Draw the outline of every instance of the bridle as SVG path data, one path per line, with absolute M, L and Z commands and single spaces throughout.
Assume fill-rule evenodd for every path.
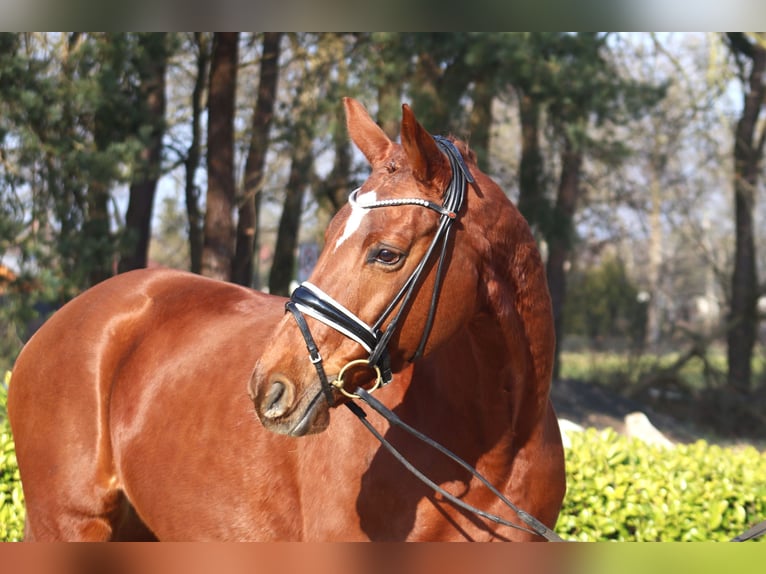
M 369 326 L 356 315 L 312 283 L 304 282 L 295 289 L 286 305 L 286 310 L 292 313 L 301 332 L 320 380 L 323 392 L 330 406 L 335 405 L 334 388 L 349 398 L 357 398 L 357 393 L 351 393 L 344 388 L 344 376 L 349 367 L 366 366 L 375 371 L 376 379 L 373 389 L 389 383 L 393 378 L 387 346 L 415 293 L 422 275 L 434 258 L 438 257 L 437 270 L 428 314 L 419 345 L 410 360 L 412 362 L 422 355 L 432 327 L 444 272 L 447 249 L 453 226 L 464 204 L 466 184 L 475 182 L 460 153 L 451 141 L 441 136 L 434 136 L 434 140 L 449 159 L 452 175 L 441 205 L 421 198 L 405 198 L 381 200 L 362 204 L 357 200 L 358 188 L 349 195 L 349 202 L 353 208 L 372 209 L 409 205 L 420 206 L 438 213 L 440 218 L 436 232 L 426 252 L 393 299 L 373 324 Z M 355 360 L 345 366 L 331 383 L 324 369 L 322 357 L 310 331 L 304 315 L 309 316 L 338 331 L 362 346 L 369 355 L 367 359 Z M 383 325 L 399 307 L 384 330 Z

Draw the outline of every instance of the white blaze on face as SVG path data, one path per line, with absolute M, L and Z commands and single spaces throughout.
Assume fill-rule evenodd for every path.
M 368 211 L 364 206 L 373 204 L 376 200 L 376 194 L 374 190 L 357 196 L 356 200 L 356 204 L 352 204 L 352 211 L 346 222 L 343 232 L 336 242 L 334 248 L 336 250 L 354 233 L 359 229 L 364 216 Z

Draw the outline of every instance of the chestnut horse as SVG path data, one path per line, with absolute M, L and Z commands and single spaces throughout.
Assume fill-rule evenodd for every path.
M 60 309 L 28 342 L 14 366 L 8 404 L 27 508 L 26 540 L 405 540 L 534 540 L 539 536 L 493 523 L 459 509 L 414 478 L 360 424 L 348 408 L 335 409 L 357 390 L 394 379 L 374 393 L 401 418 L 469 462 L 517 505 L 552 528 L 565 491 L 563 452 L 557 422 L 549 397 L 554 340 L 551 307 L 542 261 L 526 222 L 495 183 L 479 170 L 465 144 L 428 135 L 405 104 L 399 145 L 391 141 L 355 100 L 345 99 L 349 135 L 372 165 L 372 174 L 328 226 L 325 248 L 308 283 L 301 286 L 287 306 L 285 299 L 170 269 L 123 273 L 92 288 Z M 523 525 L 471 474 L 375 415 L 367 420 L 437 484 L 465 502 Z M 444 207 L 447 188 L 460 195 L 459 203 Z M 407 296 L 396 297 L 405 282 L 411 284 Z M 327 318 L 333 311 L 343 315 L 335 325 Z

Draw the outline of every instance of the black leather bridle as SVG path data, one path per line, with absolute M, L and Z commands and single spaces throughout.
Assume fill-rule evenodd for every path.
M 443 275 L 450 232 L 464 204 L 467 183 L 475 182 L 460 153 L 451 141 L 441 136 L 434 136 L 434 140 L 449 159 L 452 175 L 441 205 L 421 198 L 408 198 L 381 200 L 363 204 L 357 202 L 358 188 L 350 194 L 349 201 L 353 207 L 367 209 L 412 205 L 424 207 L 438 213 L 440 218 L 437 230 L 424 256 L 390 303 L 373 324 L 369 325 L 329 295 L 310 282 L 304 282 L 295 289 L 286 305 L 286 310 L 292 313 L 305 341 L 311 360 L 315 367 L 329 406 L 335 405 L 334 388 L 350 397 L 356 398 L 355 394 L 350 393 L 343 388 L 343 369 L 333 382 L 329 381 L 323 365 L 323 360 L 305 319 L 307 315 L 329 326 L 355 341 L 369 354 L 367 359 L 352 362 L 348 365 L 363 364 L 376 371 L 377 377 L 375 387 L 389 383 L 393 378 L 387 346 L 415 293 L 424 271 L 434 258 L 438 257 L 436 276 L 426 323 L 418 346 L 410 361 L 414 361 L 423 354 L 433 323 Z M 399 305 L 398 310 L 384 330 L 383 325 Z

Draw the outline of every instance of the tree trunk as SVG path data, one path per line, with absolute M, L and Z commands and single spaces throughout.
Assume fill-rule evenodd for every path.
M 552 302 L 556 340 L 556 347 L 553 378 L 558 378 L 560 373 L 560 355 L 563 338 L 563 313 L 566 296 L 568 262 L 571 256 L 574 234 L 574 216 L 580 194 L 580 181 L 583 153 L 581 149 L 576 149 L 569 137 L 565 135 L 565 146 L 561 156 L 561 173 L 556 202 L 553 213 L 553 224 L 547 238 L 549 249 L 547 265 L 547 276 Z
M 87 285 L 92 286 L 112 276 L 113 272 L 113 238 L 111 233 L 108 206 L 110 195 L 107 183 L 95 177 L 88 186 L 86 201 L 87 201 L 87 216 L 82 227 L 82 244 L 87 250 L 83 257 L 88 277 Z
M 519 104 L 519 116 L 521 127 L 521 155 L 519 169 L 519 191 L 518 208 L 536 234 L 546 234 L 549 204 L 545 197 L 545 188 L 543 176 L 543 162 L 539 139 L 540 106 L 532 97 L 525 94 L 520 88 L 517 92 Z
M 202 270 L 203 226 L 199 203 L 199 189 L 195 182 L 196 171 L 199 167 L 201 152 L 201 129 L 200 125 L 204 102 L 205 87 L 208 80 L 208 71 L 210 56 L 209 40 L 206 33 L 194 33 L 195 41 L 198 50 L 197 59 L 197 72 L 192 95 L 192 106 L 191 139 L 185 163 L 185 194 L 187 215 L 189 226 L 190 271 L 200 274 Z
M 324 228 L 329 221 L 345 204 L 351 191 L 350 177 L 352 160 L 351 149 L 346 132 L 345 124 L 338 122 L 333 134 L 335 157 L 333 167 L 324 186 L 327 191 L 325 196 L 329 201 L 329 209 L 325 208 L 327 219 Z M 328 204 L 327 200 L 322 204 Z
M 311 137 L 305 127 L 295 126 L 299 134 L 296 138 L 294 152 L 288 181 L 285 192 L 285 198 L 283 210 L 280 218 L 273 262 L 269 279 L 269 291 L 273 294 L 287 296 L 290 290 L 290 283 L 294 275 L 296 246 L 297 247 L 304 191 L 311 178 L 310 174 L 313 161 L 311 146 Z
M 236 249 L 232 269 L 232 280 L 238 284 L 249 286 L 253 284 L 254 276 L 254 256 L 258 243 L 258 220 L 264 164 L 269 141 L 269 131 L 271 126 L 278 79 L 281 33 L 275 32 L 264 33 L 258 93 L 253 118 L 251 140 L 245 167 L 243 196 L 240 202 L 236 236 Z
M 660 273 L 663 256 L 662 248 L 664 244 L 664 236 L 661 217 L 662 213 L 662 189 L 661 176 L 665 163 L 664 155 L 660 150 L 661 144 L 655 141 L 648 163 L 649 177 L 649 193 L 651 200 L 651 205 L 649 217 L 648 264 L 647 277 L 650 296 L 648 301 L 646 333 L 644 343 L 651 352 L 659 352 L 659 345 L 661 337 L 661 315 L 663 307 L 660 285 Z
M 757 135 L 758 120 L 766 99 L 766 48 L 756 43 L 743 52 L 752 63 L 748 80 L 749 88 L 745 94 L 742 114 L 736 126 L 734 150 L 734 200 L 736 233 L 729 322 L 731 326 L 727 337 L 728 351 L 728 387 L 742 393 L 749 393 L 752 373 L 751 361 L 758 326 L 757 307 L 758 294 L 754 218 L 755 201 L 760 159 L 763 154 L 766 127 Z M 729 34 L 734 51 L 741 49 L 741 42 L 749 42 L 740 34 Z
M 139 67 L 140 83 L 139 87 L 140 101 L 138 105 L 142 107 L 141 124 L 151 128 L 150 134 L 139 154 L 137 173 L 130 187 L 129 201 L 125 221 L 125 227 L 128 243 L 123 252 L 119 265 L 119 272 L 146 267 L 151 233 L 151 222 L 155 193 L 161 169 L 162 141 L 164 132 L 165 114 L 165 75 L 167 56 L 166 33 L 150 33 L 141 35 L 139 42 L 140 56 Z
M 320 229 L 325 229 L 334 215 L 346 204 L 351 188 L 352 149 L 348 136 L 345 121 L 336 121 L 333 125 L 332 137 L 334 152 L 334 160 L 333 167 L 325 180 L 318 187 L 316 196 L 320 208 L 317 215 Z M 379 106 L 394 107 L 399 110 L 395 122 L 383 121 L 379 112 L 378 125 L 389 123 L 388 129 L 392 129 L 394 122 L 398 131 L 401 104 L 398 95 L 398 88 L 394 88 L 392 92 L 385 88 L 387 103 L 379 102 Z M 348 84 L 348 69 L 344 62 L 339 62 L 337 66 L 337 83 L 342 91 Z M 338 100 L 336 107 L 336 117 L 341 118 L 345 115 L 342 101 Z M 396 133 L 391 139 L 396 139 Z
M 389 138 L 395 141 L 398 139 L 400 130 L 401 110 L 401 86 L 400 82 L 394 81 L 385 81 L 382 85 L 378 86 L 378 123 Z
M 469 120 L 470 126 L 470 145 L 477 157 L 477 163 L 484 172 L 489 171 L 490 138 L 492 122 L 492 104 L 494 97 L 492 75 L 475 79 L 472 97 L 473 105 Z
M 202 259 L 202 275 L 228 281 L 231 277 L 231 269 L 234 251 L 235 228 L 233 218 L 235 199 L 234 156 L 234 122 L 239 33 L 214 33 L 208 107 L 208 145 L 207 162 L 208 180 L 207 203 L 204 224 L 204 233 Z

